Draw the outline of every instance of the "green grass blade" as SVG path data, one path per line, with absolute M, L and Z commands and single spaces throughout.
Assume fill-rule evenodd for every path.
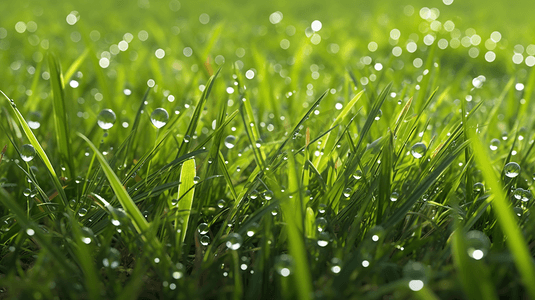
M 310 299 L 312 292 L 312 283 L 304 240 L 303 223 L 303 209 L 299 202 L 300 187 L 297 181 L 299 173 L 296 168 L 295 158 L 291 154 L 288 160 L 289 188 L 291 188 L 290 193 L 294 196 L 290 200 L 287 195 L 280 195 L 287 199 L 281 199 L 281 208 L 287 222 L 286 229 L 288 237 L 288 249 L 295 262 L 295 273 L 293 277 L 294 283 L 298 292 L 298 298 L 302 300 Z
M 52 91 L 54 114 L 54 120 L 56 136 L 57 146 L 63 162 L 67 164 L 69 171 L 68 173 L 70 178 L 75 178 L 74 159 L 72 153 L 71 144 L 69 114 L 67 110 L 68 108 L 65 98 L 63 88 L 64 82 L 59 61 L 57 57 L 51 53 L 48 56 L 49 69 L 50 73 L 50 80 Z
M 89 49 L 86 49 L 69 67 L 65 73 L 63 77 L 64 78 L 63 83 L 63 89 L 65 86 L 70 80 L 74 74 L 80 67 L 87 57 L 90 52 Z
M 11 101 L 11 107 L 17 118 L 26 136 L 32 145 L 35 149 L 37 153 L 44 163 L 47 169 L 60 196 L 62 202 L 60 203 L 63 207 L 67 206 L 68 200 L 61 183 L 49 159 L 41 145 L 33 133 L 31 129 L 22 115 L 16 107 L 14 103 L 4 93 L 0 91 L 4 96 L 7 100 Z
M 473 152 L 475 160 L 481 171 L 486 183 L 492 191 L 493 197 L 492 205 L 499 224 L 506 237 L 506 243 L 512 255 L 517 268 L 521 276 L 521 280 L 524 284 L 527 292 L 531 298 L 535 299 L 535 285 L 531 284 L 535 281 L 535 267 L 533 263 L 533 258 L 528 249 L 526 241 L 522 233 L 519 229 L 513 212 L 510 207 L 510 202 L 508 201 L 490 160 L 486 149 L 482 144 L 478 137 L 475 133 L 470 132 L 469 136 L 472 143 Z
M 139 209 L 129 195 L 121 183 L 119 179 L 108 164 L 105 158 L 90 140 L 81 133 L 77 133 L 77 135 L 84 139 L 89 146 L 95 153 L 98 160 L 99 161 L 103 171 L 107 178 L 121 205 L 125 211 L 129 215 L 132 220 L 134 226 L 139 234 L 145 234 L 149 228 L 149 224 L 143 216 Z
M 180 176 L 180 184 L 178 190 L 178 199 L 181 199 L 178 203 L 178 209 L 179 213 L 176 217 L 175 222 L 175 227 L 182 226 L 182 230 L 178 235 L 177 240 L 184 242 L 184 238 L 185 239 L 192 208 L 195 188 L 194 178 L 196 175 L 195 159 L 190 159 L 185 161 L 182 165 Z M 182 223 L 179 222 L 179 219 L 182 219 Z

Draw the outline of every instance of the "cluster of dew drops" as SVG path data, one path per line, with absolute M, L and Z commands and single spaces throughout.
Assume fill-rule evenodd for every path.
M 103 109 L 99 114 L 97 118 L 97 122 L 98 126 L 104 130 L 108 130 L 114 126 L 116 119 L 116 115 L 114 111 L 110 109 Z M 150 119 L 152 124 L 158 129 L 164 127 L 167 123 L 169 119 L 169 115 L 167 111 L 163 108 L 156 108 L 151 114 Z

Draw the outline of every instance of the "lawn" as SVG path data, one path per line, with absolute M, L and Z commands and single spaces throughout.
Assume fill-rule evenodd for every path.
M 92 1 L 21 0 L 0 2 L 0 290 L 1 299 L 535 299 L 535 219 L 530 216 L 534 201 L 535 75 L 535 8 L 530 1 L 373 1 L 188 1 L 184 0 Z

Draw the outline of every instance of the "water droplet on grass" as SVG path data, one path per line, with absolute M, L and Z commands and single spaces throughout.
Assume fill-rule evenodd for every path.
M 267 199 L 268 201 L 272 199 L 273 197 L 273 191 L 269 190 L 266 190 L 263 195 L 266 201 Z
M 343 192 L 344 197 L 349 198 L 352 192 L 352 189 L 350 188 L 346 188 Z
M 204 235 L 208 233 L 208 224 L 206 223 L 200 223 L 197 228 L 198 232 L 202 235 Z
M 27 188 L 23 191 L 23 195 L 27 197 L 30 195 L 31 191 L 29 188 Z
M 394 202 L 398 200 L 399 196 L 400 195 L 396 192 L 392 192 L 391 197 L 390 195 L 390 200 Z
M 353 178 L 357 180 L 361 179 L 362 177 L 362 171 L 360 170 L 356 170 L 354 174 L 353 173 Z
M 495 138 L 496 139 L 492 139 L 490 143 L 489 147 L 492 151 L 496 151 L 498 148 L 500 144 L 500 140 Z
M 323 203 L 322 203 L 318 205 L 318 213 L 320 214 L 324 214 L 326 211 L 327 205 Z
M 30 162 L 35 157 L 36 151 L 34 147 L 30 144 L 26 144 L 21 147 L 21 153 L 20 153 L 22 160 L 24 160 L 26 162 Z
M 230 149 L 234 148 L 236 141 L 236 137 L 232 135 L 230 135 L 225 138 L 224 143 L 227 148 Z
M 414 158 L 419 159 L 423 157 L 424 156 L 427 149 L 425 144 L 421 142 L 417 142 L 419 143 L 414 144 L 411 149 L 411 153 Z
M 480 260 L 488 253 L 491 243 L 489 238 L 483 232 L 476 230 L 468 231 L 465 236 L 468 255 L 472 258 L 476 260 Z
M 428 268 L 421 263 L 417 262 L 409 262 L 403 269 L 404 278 L 405 276 L 409 280 L 408 285 L 411 290 L 416 291 L 421 290 L 427 282 L 428 276 Z
M 290 255 L 287 254 L 283 254 L 276 258 L 274 267 L 275 267 L 276 272 L 280 275 L 284 277 L 287 277 L 292 273 L 294 264 L 293 259 Z
M 42 117 L 41 113 L 37 112 L 31 112 L 28 117 L 28 126 L 32 129 L 36 129 L 40 128 L 41 125 L 40 122 L 42 118 Z
M 220 208 L 224 208 L 226 205 L 226 201 L 224 199 L 220 199 L 219 201 L 218 199 L 217 206 Z
M 504 170 L 505 175 L 510 178 L 514 178 L 518 176 L 520 172 L 521 169 L 519 165 L 515 162 L 510 162 L 505 165 Z
M 474 191 L 474 192 L 478 193 L 480 192 L 484 192 L 484 184 L 480 182 L 476 182 L 478 183 L 475 183 L 473 187 Z
M 78 212 L 78 215 L 81 217 L 85 216 L 87 213 L 87 209 L 85 208 L 80 208 Z
M 204 246 L 208 246 L 208 245 L 210 242 L 210 237 L 207 235 L 202 235 L 200 238 L 200 243 Z
M 230 250 L 237 250 L 241 247 L 243 240 L 241 236 L 237 233 L 230 233 L 227 238 L 226 245 Z
M 107 130 L 113 127 L 114 124 L 116 120 L 116 114 L 110 109 L 103 109 L 99 114 L 97 118 L 97 123 L 103 130 Z
M 259 192 L 257 190 L 253 190 L 250 194 L 249 196 L 251 200 L 252 199 L 253 200 L 258 198 Z
M 530 190 L 523 190 L 522 196 L 521 199 L 523 202 L 527 202 L 532 199 L 532 194 Z
M 484 82 L 486 81 L 486 77 L 482 75 L 479 75 L 472 80 L 472 85 L 473 83 L 474 88 L 478 88 L 478 89 L 482 87 Z
M 152 112 L 151 117 L 151 121 L 154 126 L 159 129 L 166 125 L 168 121 L 169 117 L 169 115 L 167 111 L 163 108 L 157 108 Z
M 316 223 L 316 227 L 318 232 L 324 232 L 328 224 L 328 221 L 323 217 L 318 217 L 315 222 Z
M 330 237 L 329 233 L 324 231 L 324 232 L 319 233 L 317 242 L 318 246 L 322 247 L 326 247 L 329 243 L 330 239 Z
M 518 189 L 515 189 L 513 193 L 513 197 L 518 200 L 520 200 L 522 197 L 522 195 L 524 191 L 524 189 L 520 188 L 516 188 Z
M 84 244 L 89 244 L 91 243 L 94 236 L 93 232 L 90 228 L 86 227 L 82 227 L 84 228 L 81 228 L 81 239 Z
M 375 115 L 375 119 L 376 121 L 381 119 L 381 118 L 383 114 L 382 110 L 379 110 L 376 116 Z
M 259 224 L 255 222 L 253 222 L 248 228 L 246 233 L 248 237 L 253 237 L 260 228 Z

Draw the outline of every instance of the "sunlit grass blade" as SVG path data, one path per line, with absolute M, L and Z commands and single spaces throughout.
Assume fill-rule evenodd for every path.
M 70 126 L 68 108 L 65 97 L 63 88 L 64 82 L 60 64 L 58 58 L 53 54 L 49 52 L 48 60 L 53 101 L 54 115 L 56 139 L 58 145 L 59 153 L 61 154 L 63 162 L 67 164 L 69 171 L 68 173 L 70 178 L 75 178 L 75 171 L 74 158 L 72 154 L 72 143 L 70 135 Z
M 23 130 L 23 131 L 33 147 L 34 147 L 37 153 L 44 163 L 50 175 L 56 189 L 60 196 L 60 203 L 63 207 L 67 206 L 68 199 L 65 193 L 62 185 L 49 159 L 41 145 L 33 133 L 31 129 L 26 121 L 13 102 L 12 103 L 11 107 L 17 118 Z M 13 101 L 2 92 L 1 92 L 8 101 Z
M 178 203 L 178 213 L 175 220 L 175 226 L 177 229 L 181 226 L 180 237 L 176 239 L 183 242 L 185 239 L 192 208 L 195 189 L 194 178 L 196 175 L 195 159 L 190 159 L 185 161 L 182 165 L 180 176 L 180 184 L 178 190 L 178 199 L 180 199 Z
M 289 198 L 285 195 L 279 195 L 287 199 L 281 199 L 281 207 L 287 224 L 286 229 L 288 236 L 288 246 L 289 252 L 292 256 L 295 262 L 295 271 L 296 273 L 293 277 L 294 283 L 296 287 L 299 299 L 309 299 L 312 292 L 312 282 L 304 239 L 304 233 L 303 229 L 304 220 L 303 216 L 304 214 L 301 197 L 301 188 L 298 179 L 298 172 L 294 157 L 290 155 L 288 162 L 288 167 L 289 181 L 288 186 L 293 197 Z
M 197 128 L 197 126 L 206 102 L 209 96 L 213 86 L 214 82 L 221 70 L 220 68 L 208 81 L 200 99 L 196 105 L 195 110 L 188 125 L 185 135 L 193 136 Z M 182 142 L 178 151 L 177 157 L 181 156 L 187 153 L 191 144 L 187 142 Z
M 85 60 L 89 53 L 89 49 L 86 49 L 69 67 L 63 76 L 64 80 L 63 81 L 63 89 L 65 86 L 70 80 L 75 73 L 80 67 Z

